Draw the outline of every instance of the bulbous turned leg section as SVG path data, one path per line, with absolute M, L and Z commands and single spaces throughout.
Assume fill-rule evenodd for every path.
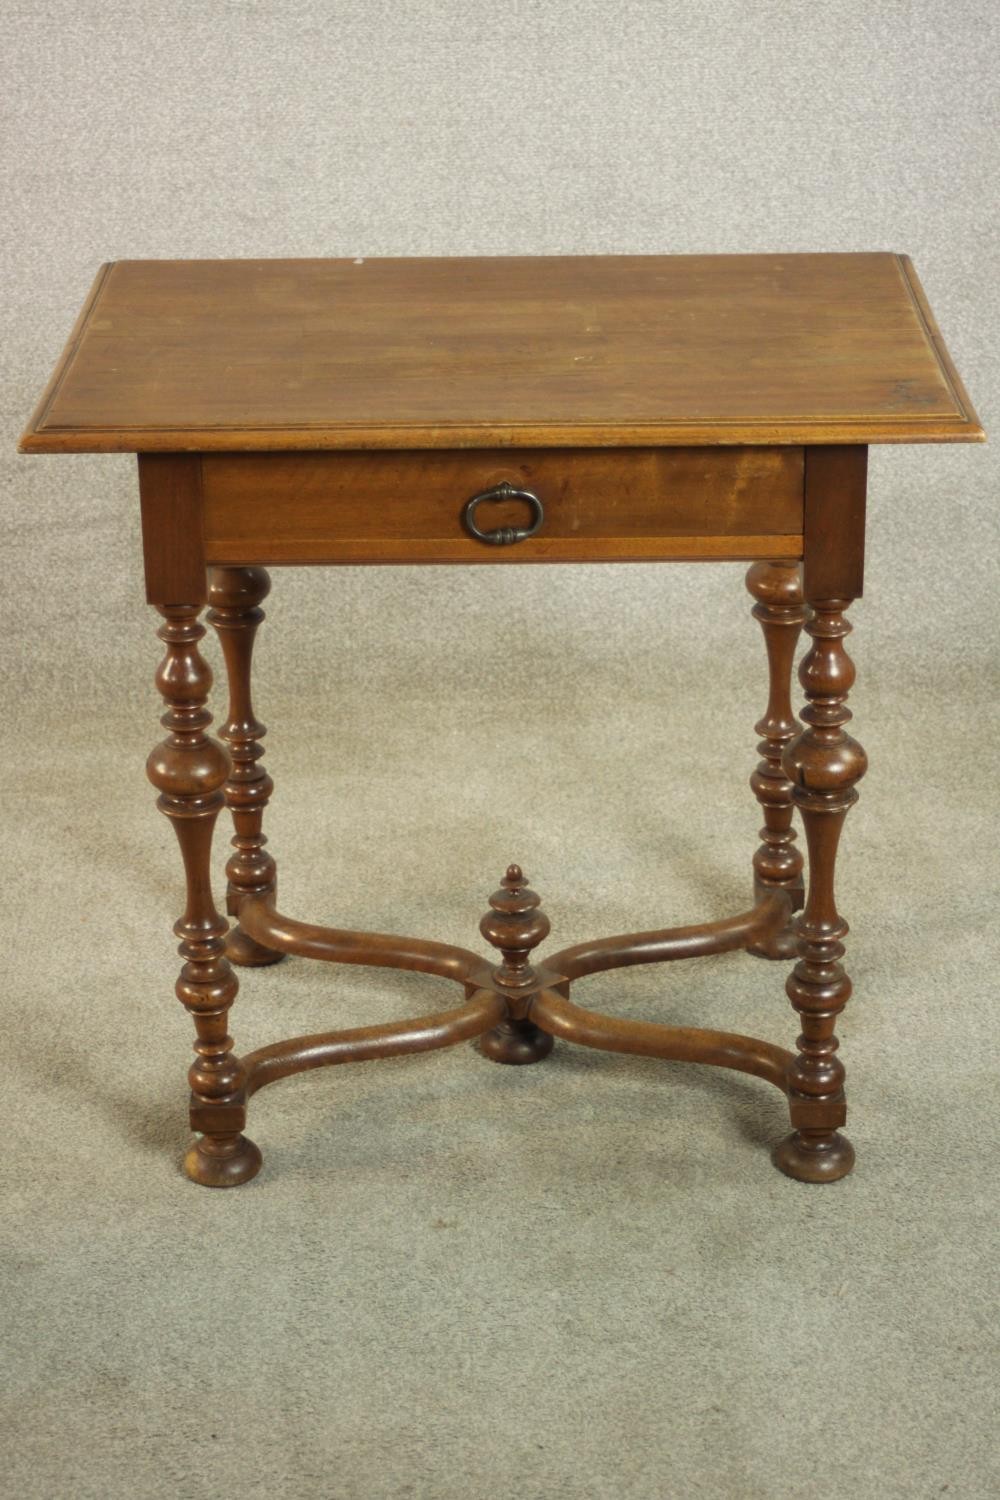
M 763 628 L 769 671 L 769 697 L 764 717 L 754 727 L 760 738 L 757 748 L 761 758 L 749 782 L 762 810 L 765 825 L 760 830 L 761 842 L 753 858 L 754 894 L 755 902 L 773 890 L 786 890 L 791 898 L 789 923 L 779 932 L 752 945 L 747 951 L 768 959 L 789 959 L 797 953 L 793 913 L 803 902 L 803 860 L 792 824 L 794 807 L 791 783 L 782 766 L 782 754 L 800 730 L 791 706 L 791 678 L 794 655 L 805 616 L 800 566 L 797 561 L 764 561 L 753 563 L 746 575 L 746 587 L 756 602 L 751 612 Z
M 158 807 L 170 818 L 178 840 L 186 874 L 187 906 L 174 928 L 184 962 L 175 991 L 194 1019 L 196 1058 L 189 1072 L 191 1128 L 202 1135 L 185 1157 L 185 1170 L 194 1181 L 207 1186 L 231 1186 L 247 1181 L 259 1171 L 262 1159 L 255 1145 L 244 1136 L 246 1083 L 243 1065 L 233 1054 L 226 1022 L 239 985 L 224 951 L 228 924 L 215 907 L 211 889 L 210 860 L 214 825 L 224 802 L 222 789 L 230 767 L 225 749 L 204 732 L 212 719 L 205 706 L 213 677 L 197 646 L 204 634 L 195 605 L 159 606 L 165 622 L 158 633 L 167 650 L 157 674 L 157 685 L 168 707 L 161 721 L 168 735 L 147 760 L 147 775 L 159 792 Z
M 835 907 L 834 882 L 837 852 L 846 814 L 857 799 L 856 785 L 868 767 L 863 748 L 843 730 L 851 715 L 845 701 L 854 680 L 854 666 L 842 643 L 851 628 L 844 615 L 849 599 L 813 602 L 813 615 L 807 627 L 814 644 L 802 663 L 799 676 L 809 702 L 803 713 L 804 731 L 785 751 L 783 763 L 802 814 L 809 857 L 808 893 L 805 908 L 797 924 L 799 958 L 786 984 L 786 992 L 802 1023 L 798 1052 L 789 1069 L 787 1083 L 793 1133 L 776 1147 L 773 1160 L 785 1174 L 806 1182 L 830 1182 L 846 1176 L 854 1164 L 854 1149 L 839 1131 L 846 1119 L 845 1070 L 838 1056 L 837 1019 L 851 995 L 851 982 L 841 964 L 848 927 Z
M 271 589 L 267 571 L 258 567 L 212 568 L 209 573 L 209 618 L 220 640 L 227 669 L 229 699 L 228 718 L 219 731 L 230 749 L 231 769 L 222 791 L 234 822 L 233 852 L 227 864 L 227 912 L 237 918 L 243 896 L 276 891 L 276 867 L 262 830 L 263 816 L 273 790 L 273 781 L 260 763 L 264 753 L 261 741 L 267 729 L 254 715 L 251 693 L 252 657 L 257 628 L 265 617 L 260 605 Z M 263 966 L 280 962 L 284 955 L 255 941 L 237 925 L 227 934 L 226 949 L 229 960 L 241 966 Z
M 535 984 L 535 972 L 530 962 L 530 953 L 548 934 L 551 924 L 540 908 L 540 898 L 527 884 L 520 867 L 512 864 L 507 870 L 500 887 L 489 899 L 491 908 L 479 925 L 482 935 L 501 951 L 503 962 L 492 973 L 498 989 L 507 1000 L 509 1009 L 508 1019 L 478 1039 L 474 1045 L 482 1055 L 495 1062 L 512 1065 L 526 1065 L 544 1060 L 553 1050 L 553 1037 L 525 1018 L 526 996 Z

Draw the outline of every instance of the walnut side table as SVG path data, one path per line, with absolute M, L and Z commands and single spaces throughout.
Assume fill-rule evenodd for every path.
M 852 988 L 840 961 L 847 929 L 833 898 L 836 847 L 867 758 L 845 728 L 854 669 L 844 645 L 848 607 L 862 592 L 867 445 L 873 443 L 983 440 L 908 258 L 884 254 L 336 260 L 128 261 L 103 266 L 20 446 L 24 452 L 137 452 L 147 595 L 161 615 L 165 655 L 157 674 L 167 736 L 148 758 L 148 774 L 179 837 L 188 905 L 175 927 L 184 963 L 175 989 L 196 1025 L 190 1120 L 199 1137 L 184 1159 L 189 1177 L 205 1186 L 236 1186 L 258 1173 L 262 1155 L 244 1133 L 247 1098 L 267 1083 L 304 1069 L 428 1050 L 475 1039 L 486 1058 L 523 1065 L 544 1060 L 557 1037 L 594 1048 L 737 1068 L 786 1092 L 793 1131 L 774 1148 L 775 1164 L 800 1181 L 831 1182 L 850 1172 L 855 1154 L 845 1136 L 844 1072 L 834 1028 Z M 250 693 L 251 657 L 271 565 L 640 561 L 749 559 L 747 582 L 766 643 L 770 687 L 752 785 L 765 820 L 753 862 L 753 907 L 727 920 L 586 942 L 532 963 L 550 925 L 518 866 L 510 865 L 479 927 L 500 960 L 437 942 L 313 926 L 280 914 L 262 820 L 271 793 Z M 465 1003 L 412 1021 L 292 1038 L 237 1057 L 226 1027 L 238 984 L 231 965 L 268 965 L 288 954 L 335 962 L 412 968 L 458 982 Z M 794 962 L 785 989 L 802 1022 L 795 1051 L 740 1035 L 610 1018 L 569 999 L 575 982 L 602 969 L 733 950 Z M 199 650 L 205 603 L 228 666 L 229 708 L 220 743 L 208 735 L 211 673 Z M 225 803 L 236 827 L 226 872 L 232 931 L 212 900 L 210 865 L 213 826 Z M 813 642 L 800 667 L 804 728 L 791 712 L 791 667 L 803 622 Z M 792 820 L 801 812 L 809 861 L 808 894 Z

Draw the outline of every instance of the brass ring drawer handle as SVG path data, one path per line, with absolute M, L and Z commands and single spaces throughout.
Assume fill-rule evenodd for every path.
M 544 511 L 541 499 L 531 491 L 514 487 L 506 480 L 499 484 L 470 498 L 462 510 L 462 520 L 469 533 L 477 540 L 492 545 L 509 545 L 525 540 L 538 532 L 544 520 Z M 476 523 L 476 511 L 481 502 L 512 499 L 520 499 L 526 502 L 533 512 L 531 523 L 523 527 L 502 526 L 488 531 L 481 530 Z

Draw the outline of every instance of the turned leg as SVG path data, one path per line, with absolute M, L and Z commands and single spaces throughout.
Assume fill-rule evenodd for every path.
M 840 962 L 848 928 L 835 907 L 834 884 L 836 856 L 844 819 L 857 797 L 856 785 L 867 769 L 866 753 L 843 729 L 852 716 L 845 702 L 856 673 L 843 643 L 851 628 L 844 615 L 851 599 L 809 601 L 813 614 L 806 627 L 814 642 L 798 673 L 809 704 L 801 712 L 806 727 L 784 753 L 783 767 L 794 786 L 794 799 L 802 814 L 808 851 L 809 873 L 806 907 L 798 921 L 798 960 L 785 989 L 801 1019 L 802 1031 L 787 1079 L 793 1133 L 775 1147 L 774 1162 L 791 1177 L 810 1182 L 833 1181 L 846 1175 L 854 1164 L 854 1149 L 837 1129 L 845 1123 L 844 1068 L 837 1055 L 836 1020 L 851 995 L 851 983 Z
M 265 848 L 267 840 L 262 831 L 263 814 L 273 790 L 273 781 L 260 763 L 264 752 L 260 742 L 266 731 L 254 715 L 251 697 L 252 655 L 256 631 L 265 616 L 260 604 L 270 591 L 270 579 L 265 569 L 256 567 L 211 568 L 209 575 L 209 620 L 219 636 L 227 668 L 229 703 L 227 722 L 218 731 L 230 749 L 231 769 L 222 791 L 234 822 L 233 852 L 227 864 L 227 912 L 238 917 L 240 901 L 245 895 L 275 892 L 276 862 Z M 226 949 L 230 961 L 247 967 L 278 963 L 284 955 L 253 940 L 238 925 L 228 934 Z
M 537 977 L 530 961 L 530 953 L 550 932 L 549 918 L 540 910 L 540 898 L 529 886 L 519 866 L 510 865 L 499 887 L 489 898 L 490 910 L 480 922 L 480 931 L 489 942 L 500 950 L 503 961 L 493 972 L 493 977 L 508 1006 L 508 1017 L 496 1027 L 482 1035 L 475 1044 L 482 1054 L 495 1062 L 514 1065 L 525 1065 L 541 1061 L 551 1053 L 554 1039 L 527 1018 L 525 995 L 533 992 Z
M 751 613 L 761 624 L 765 640 L 769 673 L 769 697 L 764 717 L 754 727 L 761 739 L 757 748 L 761 758 L 749 782 L 763 811 L 764 825 L 760 831 L 761 843 L 753 858 L 755 902 L 772 890 L 786 890 L 791 898 L 791 912 L 801 908 L 803 899 L 803 860 L 794 831 L 792 785 L 782 766 L 782 755 L 800 729 L 791 706 L 791 678 L 794 655 L 805 616 L 800 569 L 797 561 L 763 561 L 752 564 L 746 575 L 746 586 L 756 601 Z M 773 936 L 750 947 L 749 952 L 772 959 L 793 957 L 797 951 L 794 924 L 790 918 L 788 926 Z
M 202 1134 L 184 1159 L 188 1176 L 206 1186 L 225 1187 L 241 1183 L 256 1175 L 262 1161 L 257 1147 L 242 1134 L 245 1121 L 245 1075 L 240 1061 L 231 1054 L 232 1040 L 227 1033 L 228 1012 L 239 986 L 225 954 L 226 919 L 215 909 L 210 882 L 210 853 L 215 822 L 224 802 L 222 788 L 230 768 L 225 748 L 204 733 L 212 718 L 205 706 L 213 676 L 197 645 L 204 634 L 197 605 L 160 606 L 165 622 L 157 632 L 167 648 L 155 680 L 168 708 L 161 721 L 168 734 L 147 759 L 147 775 L 159 792 L 158 806 L 171 820 L 179 842 L 186 875 L 187 906 L 174 929 L 180 940 L 179 952 L 184 962 L 175 992 L 194 1017 L 196 1059 L 190 1070 L 192 1129 Z

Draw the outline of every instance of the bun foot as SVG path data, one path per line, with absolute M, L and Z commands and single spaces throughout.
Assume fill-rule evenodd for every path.
M 497 1027 L 486 1033 L 474 1044 L 483 1056 L 495 1062 L 511 1065 L 525 1065 L 541 1061 L 550 1054 L 553 1048 L 553 1037 L 528 1021 L 515 1020 L 502 1023 Z
M 748 947 L 746 951 L 755 956 L 769 960 L 790 960 L 797 957 L 798 949 L 798 941 L 794 925 L 790 922 L 788 926 L 764 941 Z
M 203 1186 L 221 1188 L 237 1186 L 255 1177 L 262 1166 L 261 1152 L 251 1140 L 240 1135 L 216 1140 L 205 1137 L 196 1141 L 185 1155 L 184 1170 L 191 1180 Z
M 225 951 L 230 962 L 239 966 L 254 967 L 271 965 L 281 961 L 286 955 L 281 952 L 263 946 L 243 931 L 240 927 L 236 926 L 229 931 L 225 941 Z
M 790 908 L 786 921 L 780 929 L 765 936 L 759 941 L 749 946 L 746 951 L 758 957 L 770 960 L 788 960 L 798 958 L 798 924 L 797 913 L 803 905 L 803 888 L 800 882 L 784 888 L 790 898 Z M 756 904 L 773 892 L 773 888 L 754 882 L 754 900 Z
M 814 1183 L 833 1182 L 850 1174 L 855 1162 L 855 1151 L 849 1140 L 837 1132 L 826 1132 L 816 1135 L 795 1131 L 776 1145 L 772 1153 L 772 1161 L 785 1174 L 800 1181 Z

